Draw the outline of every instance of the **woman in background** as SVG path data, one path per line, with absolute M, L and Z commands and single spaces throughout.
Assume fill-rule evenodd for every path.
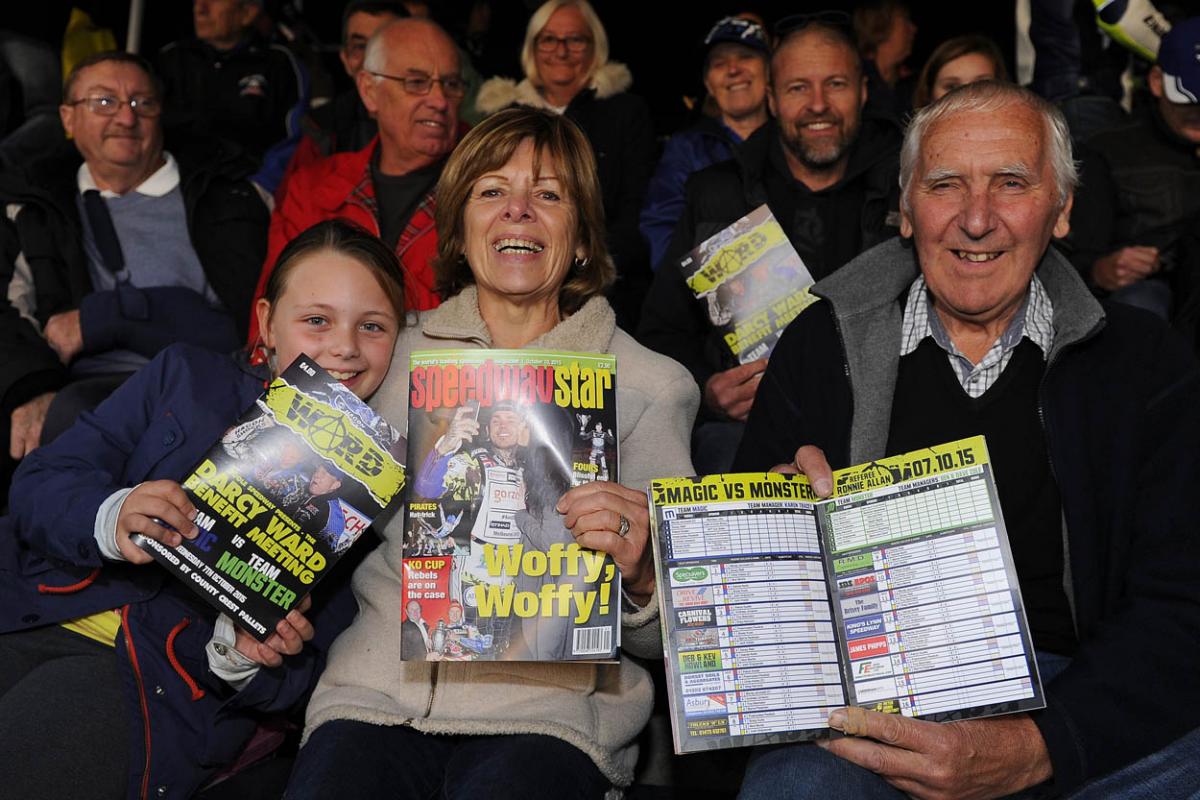
M 1003 57 L 998 47 L 990 38 L 980 35 L 963 35 L 946 40 L 935 49 L 920 72 L 913 98 L 913 109 L 919 109 L 938 100 L 957 87 L 981 80 L 1009 80 Z
M 742 17 L 726 17 L 716 22 L 703 41 L 704 53 L 702 75 L 706 96 L 703 106 L 706 113 L 696 124 L 672 136 L 667 143 L 649 186 L 639 224 L 650 245 L 652 271 L 656 270 L 669 245 L 675 227 L 685 207 L 685 184 L 690 175 L 712 164 L 731 158 L 742 143 L 768 120 L 767 97 L 769 74 L 770 46 L 766 32 L 760 22 Z
M 582 129 L 595 152 L 610 255 L 617 272 L 617 282 L 609 294 L 622 327 L 633 330 L 650 277 L 649 253 L 638 227 L 638 218 L 655 162 L 656 150 L 649 108 L 641 97 L 628 93 L 634 79 L 626 65 L 610 61 L 607 33 L 588 0 L 547 0 L 530 18 L 521 52 L 521 62 L 526 78 L 518 83 L 506 78 L 491 78 L 481 86 L 476 102 L 477 110 L 486 115 L 515 104 L 565 115 Z

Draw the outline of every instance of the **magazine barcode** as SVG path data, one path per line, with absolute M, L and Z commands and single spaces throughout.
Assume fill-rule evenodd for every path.
M 611 652 L 612 642 L 612 628 L 607 626 L 581 628 L 574 630 L 574 639 L 572 651 L 572 655 L 606 655 Z

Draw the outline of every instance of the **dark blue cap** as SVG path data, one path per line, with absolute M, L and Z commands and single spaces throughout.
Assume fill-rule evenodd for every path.
M 1157 62 L 1163 73 L 1164 94 L 1170 102 L 1180 104 L 1200 104 L 1200 17 L 1193 17 L 1174 25 L 1161 41 Z
M 726 42 L 740 44 L 769 55 L 770 49 L 763 26 L 752 20 L 735 17 L 725 17 L 718 21 L 704 38 L 703 45 L 706 51 L 716 45 Z

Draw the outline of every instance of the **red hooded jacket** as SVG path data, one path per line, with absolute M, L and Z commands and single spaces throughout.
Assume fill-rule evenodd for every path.
M 316 223 L 338 217 L 350 220 L 379 235 L 378 207 L 370 172 L 370 161 L 378 142 L 378 136 L 360 151 L 335 154 L 304 166 L 291 175 L 284 196 L 272 215 L 269 232 L 267 257 L 255 293 L 255 304 L 263 294 L 269 277 L 280 252 L 292 238 Z M 437 234 L 434 221 L 435 200 L 432 190 L 418 205 L 397 242 L 396 252 L 405 271 L 405 301 L 407 310 L 425 310 L 435 308 L 441 300 L 435 292 L 432 262 L 437 250 Z M 256 314 L 252 313 L 248 345 L 255 348 L 259 335 Z

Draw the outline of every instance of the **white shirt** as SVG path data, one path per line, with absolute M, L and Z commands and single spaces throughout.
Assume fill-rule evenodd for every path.
M 164 164 L 132 190 L 145 196 L 156 197 L 164 196 L 176 188 L 180 182 L 180 174 L 177 163 L 169 152 L 163 151 Z M 98 188 L 86 161 L 80 165 L 77 174 L 77 186 L 80 193 Z M 101 196 L 107 198 L 121 196 L 109 190 L 101 190 Z

